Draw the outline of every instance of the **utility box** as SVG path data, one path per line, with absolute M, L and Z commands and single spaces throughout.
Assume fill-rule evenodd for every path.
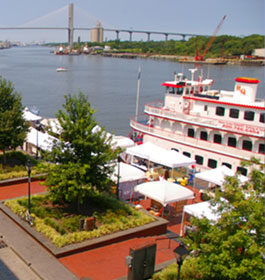
M 155 243 L 148 244 L 137 248 L 131 248 L 130 250 L 130 254 L 126 259 L 126 263 L 128 266 L 128 280 L 143 280 L 151 277 L 153 274 L 155 270 L 156 245 Z

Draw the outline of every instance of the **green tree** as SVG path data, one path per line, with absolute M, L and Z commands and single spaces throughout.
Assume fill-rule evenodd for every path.
M 227 177 L 223 192 L 217 192 L 215 198 L 210 202 L 217 207 L 216 213 L 220 216 L 217 222 L 213 224 L 207 219 L 192 219 L 192 224 L 197 228 L 196 232 L 189 232 L 186 238 L 186 242 L 192 252 L 192 257 L 183 264 L 183 272 L 184 279 L 234 279 L 239 280 L 256 279 L 264 279 L 264 233 L 265 235 L 264 226 L 265 222 L 264 213 L 264 190 L 265 186 L 264 165 L 260 164 L 258 160 L 252 158 L 252 164 L 256 164 L 260 168 L 252 168 L 248 183 L 240 184 L 237 177 Z M 185 277 L 185 266 L 190 267 L 193 261 L 196 261 L 197 273 L 195 270 L 192 277 Z
M 113 150 L 112 144 L 112 136 L 109 136 L 104 128 L 99 129 L 95 129 L 98 124 L 94 116 L 94 111 L 91 107 L 86 96 L 83 93 L 79 92 L 78 96 L 65 95 L 65 103 L 63 106 L 64 110 L 59 110 L 56 116 L 59 122 L 61 130 L 59 141 L 55 141 L 52 151 L 45 155 L 46 159 L 56 164 L 48 165 L 48 176 L 46 182 L 50 189 L 51 199 L 63 203 L 82 203 L 84 198 L 95 192 L 110 192 L 113 182 L 109 179 L 110 175 L 113 171 L 113 166 L 109 164 L 112 160 L 116 159 L 120 151 L 119 149 Z
M 29 123 L 24 120 L 23 115 L 23 109 L 21 101 L 21 96 L 15 91 L 12 83 L 4 79 L 0 75 L 0 149 L 3 153 L 3 164 L 6 164 L 6 151 L 11 149 L 15 150 L 17 147 L 22 145 L 24 141 L 29 127 Z

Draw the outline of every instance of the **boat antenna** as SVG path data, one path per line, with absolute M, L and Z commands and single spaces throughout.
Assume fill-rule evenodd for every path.
M 194 81 L 194 74 L 197 70 L 197 68 L 193 69 L 189 69 L 189 70 L 191 73 L 191 80 Z
M 139 66 L 138 75 L 137 90 L 136 105 L 136 115 L 135 119 L 137 122 L 138 117 L 138 113 L 139 101 L 140 89 L 141 73 L 141 66 Z
M 201 72 L 199 77 L 199 81 L 202 82 L 203 78 L 203 69 L 201 69 Z

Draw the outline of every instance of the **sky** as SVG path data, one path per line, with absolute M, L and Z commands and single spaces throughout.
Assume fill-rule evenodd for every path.
M 203 35 L 212 35 L 224 15 L 227 16 L 217 35 L 225 34 L 239 36 L 247 36 L 253 34 L 265 34 L 264 4 L 264 0 L 147 0 L 96 0 L 92 1 L 88 0 L 54 0 L 50 1 L 36 0 L 0 0 L 1 5 L 0 14 L 0 27 L 30 26 L 43 27 L 51 26 L 60 27 L 68 27 L 68 7 L 69 3 L 74 3 L 74 27 L 95 27 L 97 22 L 101 21 L 103 27 L 136 30 L 167 32 L 200 34 Z M 13 41 L 17 40 L 30 42 L 35 41 L 43 41 L 50 42 L 67 41 L 67 31 L 18 31 L 12 30 L 6 31 L 0 30 L 0 40 L 9 40 Z M 74 41 L 79 35 L 82 41 L 89 41 L 89 32 L 74 31 Z M 112 32 L 104 32 L 104 39 L 109 40 L 116 38 L 116 33 Z M 133 40 L 146 40 L 148 35 L 133 35 Z M 151 35 L 151 40 L 162 40 L 166 37 L 157 35 Z M 126 40 L 130 39 L 128 33 L 121 33 L 120 40 Z M 175 36 L 169 36 L 169 39 L 177 40 L 182 38 Z

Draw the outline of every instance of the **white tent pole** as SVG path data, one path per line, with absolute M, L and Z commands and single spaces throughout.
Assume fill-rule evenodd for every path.
M 184 208 L 183 206 L 183 210 L 181 222 L 180 235 L 182 238 L 183 230 L 183 225 L 184 215 L 185 211 L 184 213 Z

